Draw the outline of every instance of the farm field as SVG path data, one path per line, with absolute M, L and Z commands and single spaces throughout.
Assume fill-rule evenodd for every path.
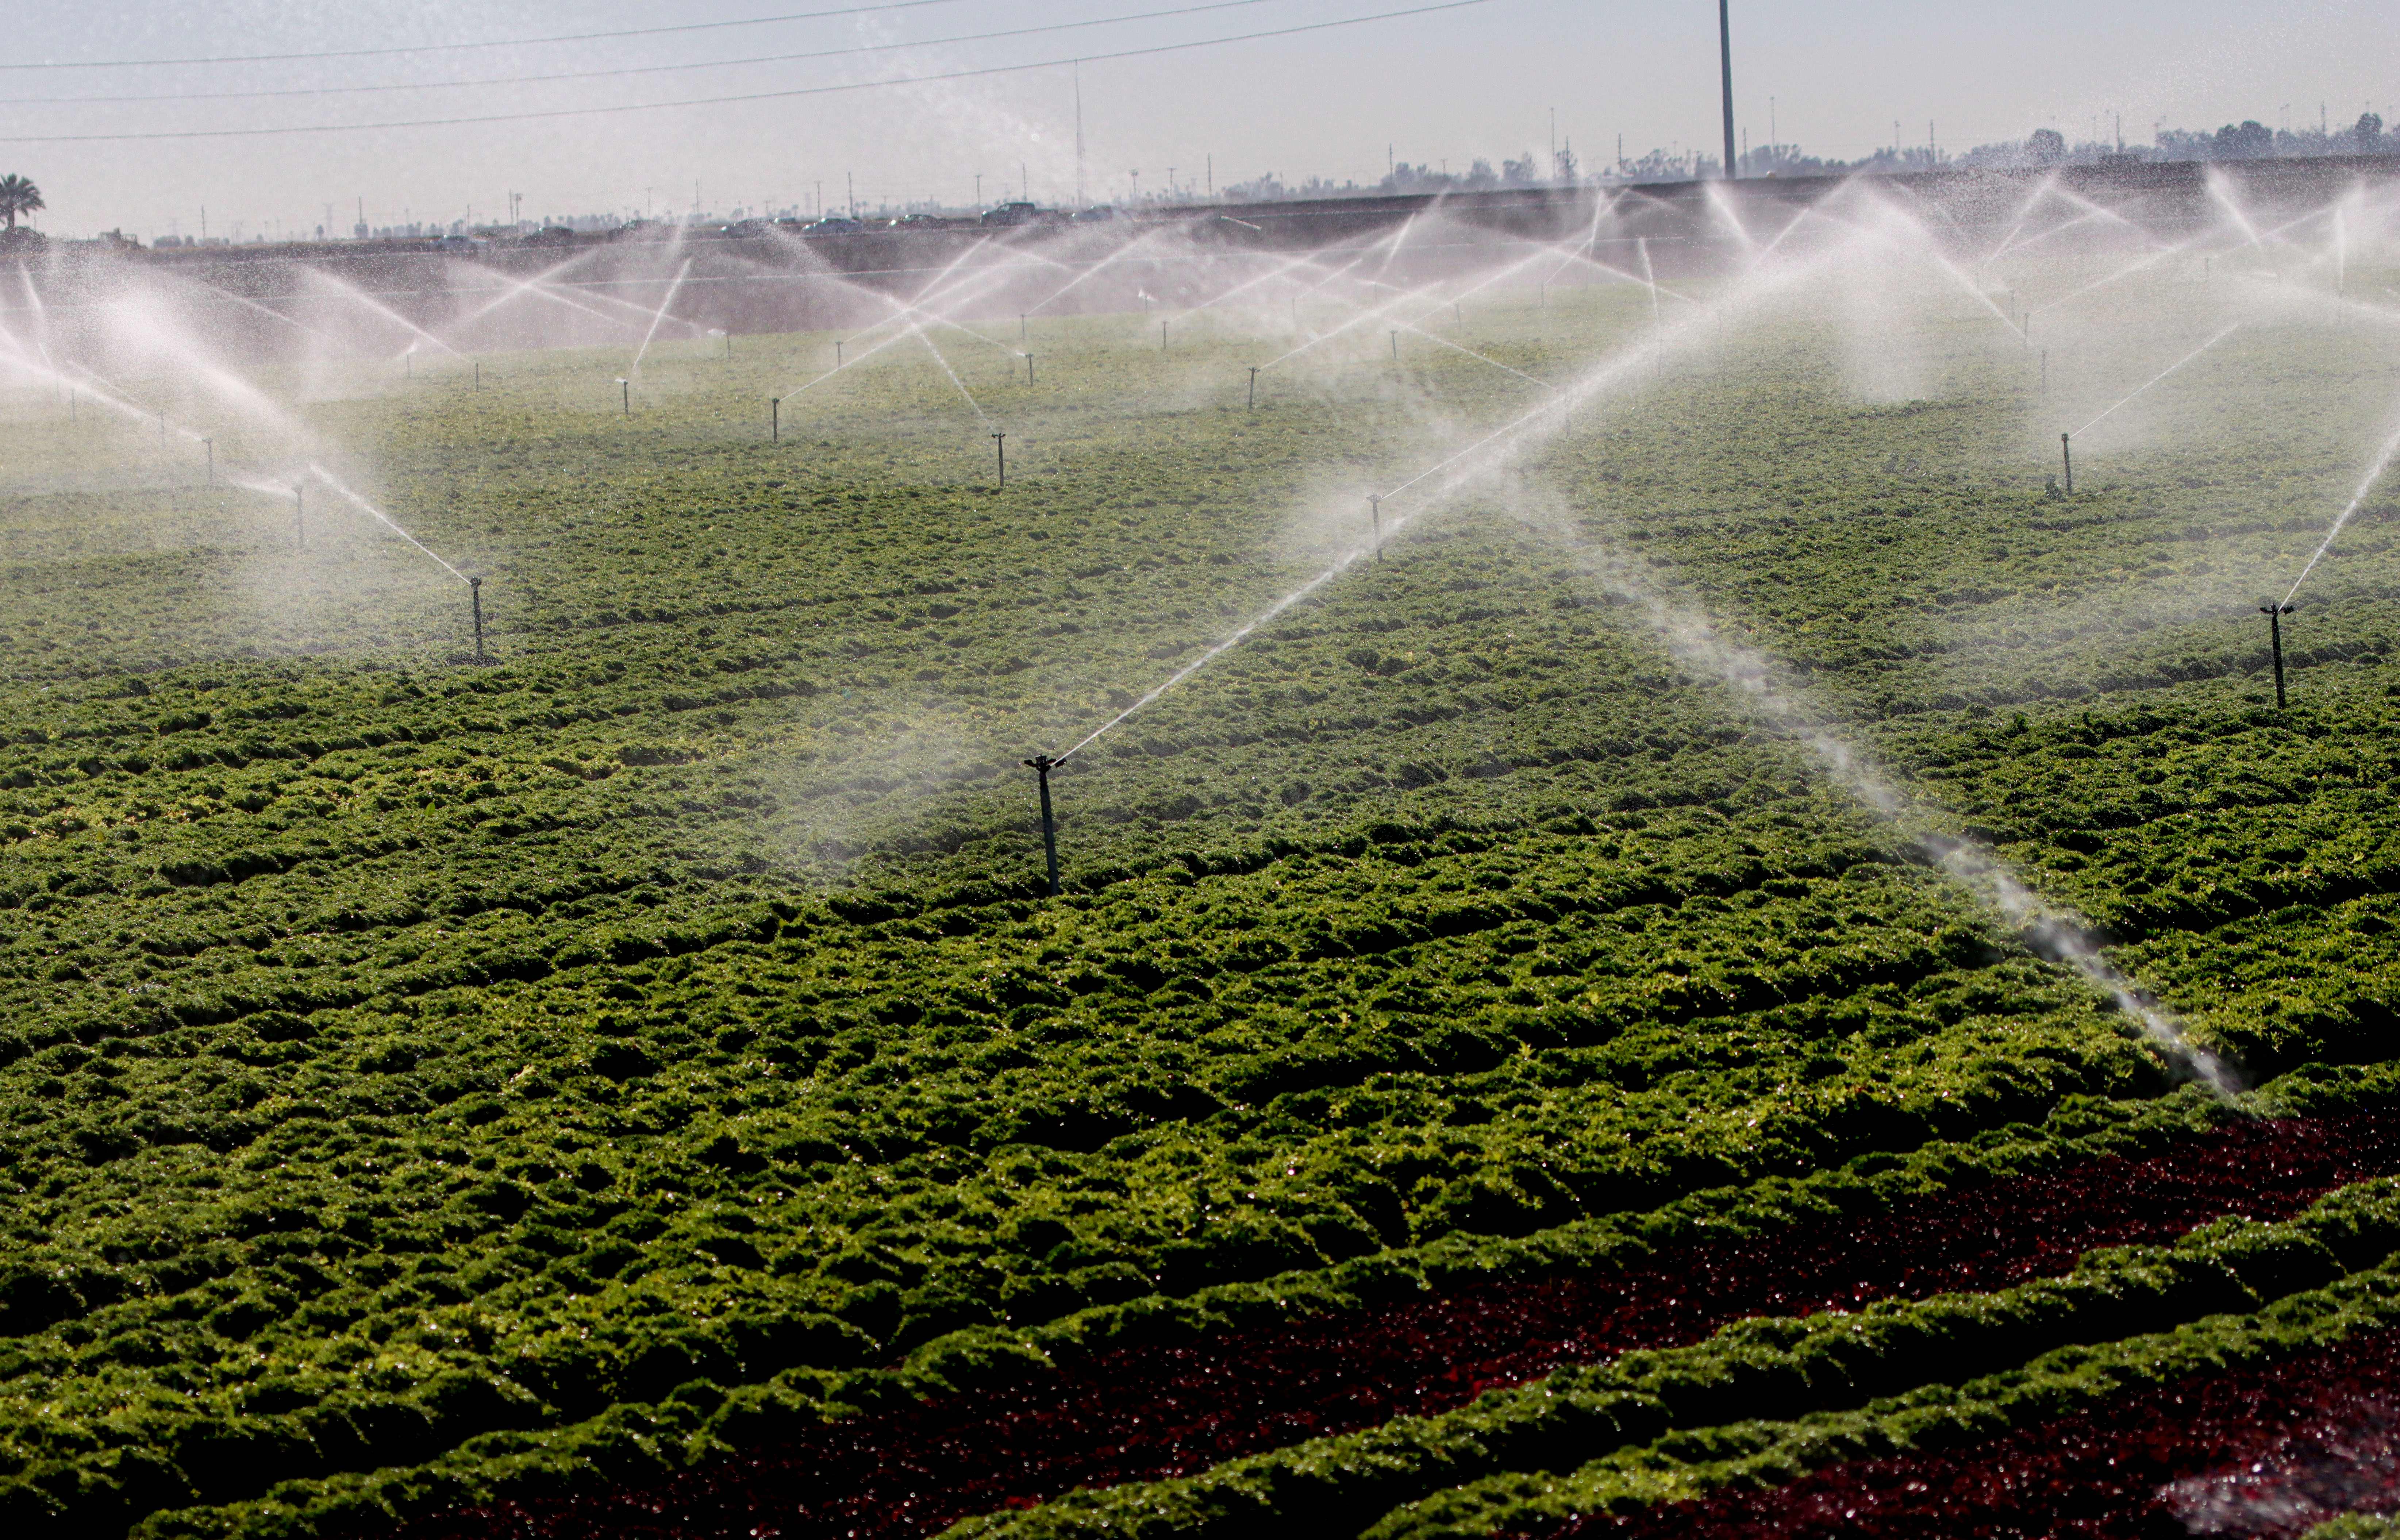
M 1957 282 L 1902 253 L 1889 272 L 1500 288 L 1388 325 L 1372 303 L 1166 311 L 937 325 L 830 375 L 834 336 L 664 337 L 651 347 L 261 368 L 234 382 L 195 342 L 122 387 L 172 429 L 27 387 L 0 401 L 0 1520 L 22 1535 L 931 1533 L 1711 1533 L 2044 1426 L 2228 1375 L 2319 1397 L 2157 1470 L 2196 1505 L 2243 1438 L 2301 1449 L 2391 1381 L 2400 1225 L 2390 1035 L 2400 997 L 2400 556 L 2380 482 L 2284 618 L 2289 704 L 2277 707 L 2260 606 L 2298 579 L 2395 428 L 2400 355 L 2387 313 L 2316 287 L 2297 259 L 2167 263 L 2076 301 L 2117 259 L 2022 262 L 2005 279 L 2049 309 L 2021 336 L 1998 277 Z M 1209 1424 L 1071 1468 L 1056 1452 L 1154 1404 L 1073 1396 L 1144 1380 L 1247 1385 Z M 1819 1271 L 1645 1315 L 1644 1299 L 1802 1236 L 1829 1250 Z M 1875 1265 L 1851 1242 L 1961 1206 L 1995 1231 Z M 945 1495 L 967 1428 L 1007 1413 L 1053 1421 Z M 1351 1326 L 1406 1318 L 1414 1346 L 1309 1390 Z M 1047 895 L 1030 755 L 1075 750 L 1055 772 L 1063 891 Z M 1987 857 L 2039 895 L 2039 913 L 1993 907 Z M 2148 1029 L 2108 993 L 2118 975 L 2172 1024 Z

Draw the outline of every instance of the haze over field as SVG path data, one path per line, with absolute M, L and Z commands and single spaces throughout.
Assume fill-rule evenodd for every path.
M 395 7 L 101 0 L 92 5 L 20 7 L 0 87 L 0 156 L 50 190 L 50 229 L 198 234 L 203 206 L 214 234 L 347 233 L 363 205 L 371 226 L 506 218 L 516 192 L 525 215 L 691 211 L 729 211 L 840 204 L 848 177 L 869 206 L 975 202 L 1020 189 L 1047 203 L 1072 200 L 1077 182 L 1072 60 L 1082 57 L 1086 201 L 1124 200 L 1134 192 L 1280 177 L 1373 183 L 1397 160 L 1464 172 L 1474 158 L 1548 157 L 1554 129 L 1589 169 L 1657 149 L 1717 149 L 1715 15 L 1706 3 L 1663 7 L 1616 0 L 1507 0 L 1135 59 L 1101 55 L 1420 9 L 1431 0 L 1255 0 L 1219 7 L 1071 0 L 948 0 L 863 9 L 692 0 L 665 8 L 619 0 Z M 2400 52 L 2400 20 L 2366 0 L 2268 6 L 2225 0 L 1967 7 L 1863 0 L 1836 6 L 1735 6 L 1737 119 L 1749 143 L 1792 143 L 1816 157 L 1852 161 L 1894 143 L 1954 151 L 2052 126 L 2070 139 L 2148 140 L 2154 124 L 2203 129 L 2255 117 L 2270 129 L 2347 124 L 2370 108 L 2399 123 L 2387 61 Z M 510 123 L 228 139 L 142 136 L 484 116 L 768 93 L 1048 61 L 1057 66 L 893 89 Z M 104 61 L 320 54 L 354 55 L 125 69 Z M 630 30 L 646 35 L 513 48 L 489 42 Z M 590 78 L 436 89 L 431 83 L 579 74 Z M 801 12 L 818 20 L 662 32 Z M 1054 28 L 973 43 L 939 40 Z

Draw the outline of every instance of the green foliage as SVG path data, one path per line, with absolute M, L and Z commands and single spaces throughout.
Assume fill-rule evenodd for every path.
M 2400 1271 L 2387 1263 L 2321 1288 L 2291 1294 L 2250 1314 L 2237 1297 L 2232 1313 L 2204 1316 L 2169 1331 L 2114 1336 L 2143 1320 L 2144 1285 L 2134 1283 L 2124 1302 L 2135 1308 L 2102 1327 L 2114 1340 L 2056 1348 L 2020 1367 L 1957 1383 L 1929 1385 L 1850 1410 L 1790 1417 L 1770 1407 L 1766 1417 L 1679 1429 L 1558 1475 L 1512 1474 L 1476 1481 L 1396 1509 L 1362 1532 L 1377 1540 L 1480 1536 L 1576 1513 L 1616 1512 L 1687 1499 L 1725 1485 L 1775 1485 L 1836 1462 L 1955 1446 L 2032 1422 L 2096 1407 L 2118 1396 L 2197 1374 L 2266 1363 L 2400 1320 Z M 1986 1303 L 1943 1300 L 1924 1308 L 1988 1319 Z M 2123 1266 L 2129 1280 L 2158 1261 L 2138 1252 L 2120 1262 L 2110 1257 L 2100 1271 Z M 2011 1291 L 1996 1300 L 2084 1281 L 2078 1279 Z M 1877 1345 L 1869 1328 L 1856 1351 L 1870 1356 Z M 1847 1334 L 1836 1322 L 1833 1334 L 1815 1333 L 1823 1343 Z M 2205 1286 L 2182 1302 L 2187 1307 L 2205 1298 Z M 1818 1359 L 1839 1360 L 1839 1346 Z
M 2394 968 L 2383 623 L 2364 605 L 2300 623 L 2301 709 L 2274 720 L 2258 706 L 2258 639 L 2215 611 L 2016 634 L 2029 594 L 2063 605 L 2097 581 L 2276 555 L 2298 538 L 2337 454 L 2293 451 L 2261 512 L 2234 519 L 2220 484 L 2266 462 L 2239 436 L 2198 469 L 2129 457 L 2122 482 L 2055 505 L 2023 473 L 1872 468 L 1998 459 L 2019 407 L 1999 366 L 1961 352 L 1958 414 L 1860 408 L 1818 388 L 1820 337 L 1779 335 L 1730 379 L 1726 433 L 1690 439 L 1678 425 L 1701 384 L 1671 378 L 1553 443 L 1537 493 L 1473 493 L 1322 590 L 1060 771 L 1069 893 L 1043 903 L 1023 754 L 1066 746 L 1305 579 L 1360 531 L 1357 488 L 1422 468 L 1425 443 L 1514 418 L 1526 387 L 1455 353 L 1298 375 L 1241 411 L 1246 340 L 1197 328 L 1164 359 L 1111 321 L 1052 322 L 1038 389 L 989 357 L 952 361 L 1012 429 L 1009 489 L 983 485 L 984 430 L 931 365 L 894 361 L 786 400 L 778 447 L 757 403 L 812 370 L 821 339 L 747 339 L 738 363 L 655 354 L 633 419 L 611 416 L 620 357 L 487 360 L 482 394 L 428 369 L 412 387 L 318 391 L 309 423 L 383 472 L 368 494 L 485 586 L 498 663 L 469 668 L 459 585 L 338 501 L 312 494 L 306 554 L 280 500 L 178 484 L 143 429 L 20 423 L 0 579 L 0 1491 L 23 1533 L 242 1533 L 661 1470 L 885 1397 L 1022 1370 L 1045 1343 L 1195 1329 L 1499 1268 L 1588 1266 L 1745 1204 L 1884 1201 L 1790 1182 L 1935 1140 L 1934 1163 L 2018 1121 L 2083 1138 L 2168 1086 L 2129 1024 L 2006 933 L 1670 657 L 1578 546 L 1604 538 L 1783 650 L 1886 757 L 2113 931 L 2130 969 L 2259 1068 L 2380 1056 Z M 1631 299 L 1588 295 L 1540 319 L 1497 311 L 1479 343 L 1528 372 L 1561 374 L 1641 322 Z M 256 429 L 184 406 L 232 465 Z M 2326 573 L 2375 593 L 2380 547 Z
M 1558 1476 L 1627 1446 L 1652 1445 L 1670 1430 L 1709 1430 L 1728 1423 L 1785 1422 L 1914 1390 L 1937 1372 L 1945 1382 L 2015 1366 L 2068 1343 L 2100 1342 L 2214 1314 L 2242 1313 L 2383 1261 L 2400 1243 L 2400 1184 L 2381 1180 L 2335 1192 L 2287 1224 L 2223 1220 L 2174 1245 L 2093 1252 L 2075 1273 L 1990 1294 L 1884 1302 L 1858 1313 L 1739 1322 L 1694 1348 L 1628 1353 L 1606 1366 L 1561 1370 L 1533 1385 L 1488 1393 L 1467 1408 L 1434 1418 L 1403 1418 L 1361 1433 L 1307 1441 L 1181 1479 L 1065 1495 L 1030 1511 L 954 1525 L 951 1535 L 1040 1540 L 1078 1537 L 1305 1533 L 1362 1527 L 1364 1516 L 1393 1509 L 1378 1533 L 1495 1533 L 1574 1508 L 1520 1508 L 1515 1494 L 1560 1483 Z

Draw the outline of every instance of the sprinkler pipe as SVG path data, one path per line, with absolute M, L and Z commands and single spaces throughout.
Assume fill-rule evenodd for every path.
M 1260 371 L 1258 367 L 1252 365 L 1248 370 L 1249 380 L 1248 385 L 1248 409 L 1255 410 L 1256 382 Z
M 295 549 L 306 550 L 305 511 L 305 484 L 295 484 L 293 489 L 294 499 L 294 530 Z
M 480 664 L 487 661 L 484 646 L 484 634 L 483 611 L 481 607 L 480 593 L 483 579 L 477 576 L 468 579 L 470 591 L 476 662 Z
M 770 443 L 780 442 L 780 398 L 770 398 Z
M 620 385 L 620 397 L 623 416 L 630 416 L 630 380 L 625 377 L 618 377 L 615 382 Z
M 1160 325 L 1162 352 L 1166 351 L 1168 345 L 1168 322 L 1163 319 Z
M 213 438 L 203 438 L 202 442 L 207 457 L 206 484 L 213 487 Z
M 1022 762 L 1037 772 L 1046 865 L 1048 896 L 1056 897 L 1059 892 L 1059 871 L 1053 806 L 1048 774 L 1060 761 L 1045 755 L 1038 755 Z
M 1381 561 L 1383 555 L 1380 532 L 1380 495 L 1370 495 L 1371 532 L 1377 560 Z
M 2270 650 L 2277 707 L 2279 711 L 2285 708 L 2284 665 L 2280 629 L 2281 616 L 2293 612 L 2294 606 L 2290 602 L 2259 606 L 2262 612 L 2269 615 L 2270 627 Z
M 836 343 L 837 356 L 837 368 L 843 367 L 843 360 L 844 345 L 842 341 L 838 339 Z
M 1024 354 L 1028 368 L 1028 383 L 1030 388 L 1035 382 L 1035 374 L 1034 356 L 1029 351 Z
M 1020 321 L 1020 340 L 1029 340 L 1030 336 L 1027 320 L 1027 312 L 1020 312 L 1019 318 Z
M 2073 477 L 2071 453 L 2071 435 L 2063 431 L 2060 436 L 2063 466 L 2065 473 L 2065 489 L 2066 494 L 2071 496 L 2073 491 Z
M 1004 442 L 1006 435 L 1003 430 L 994 430 L 991 434 L 995 443 L 997 482 L 995 490 L 1005 489 L 1005 472 Z
M 472 391 L 480 393 L 480 359 L 473 361 Z

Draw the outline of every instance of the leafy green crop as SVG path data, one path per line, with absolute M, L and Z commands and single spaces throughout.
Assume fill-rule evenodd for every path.
M 327 392 L 305 412 L 370 497 L 485 586 L 498 663 L 469 667 L 460 585 L 332 497 L 311 494 L 306 553 L 276 498 L 197 486 L 133 429 L 22 420 L 0 521 L 0 1510 L 23 1533 L 241 1533 L 320 1500 L 409 1513 L 503 1487 L 669 1469 L 901 1385 L 1002 1370 L 1024 1334 L 1086 1313 L 1573 1226 L 2169 1086 L 2131 1025 L 1990 918 L 1668 652 L 1589 557 L 1600 541 L 1772 651 L 1915 786 L 2107 928 L 2128 970 L 2256 1070 L 2380 1056 L 2394 969 L 2388 550 L 2366 528 L 2296 623 L 2298 708 L 2265 708 L 2262 640 L 2212 583 L 2307 540 L 2352 451 L 2262 412 L 2197 454 L 2128 450 L 2069 500 L 2044 497 L 2010 361 L 1961 342 L 1939 407 L 1860 407 L 1824 387 L 1823 331 L 1802 317 L 1769 324 L 1735 370 L 1670 375 L 1570 425 L 1509 484 L 1473 486 L 1059 771 L 1068 892 L 1044 901 L 1024 755 L 1079 740 L 1363 534 L 1363 495 L 1525 406 L 1528 386 L 1454 352 L 1386 362 L 1331 348 L 1241 408 L 1247 340 L 1197 327 L 1165 356 L 1111 320 L 1051 322 L 1038 388 L 985 353 L 952 360 L 1012 438 L 1008 489 L 985 484 L 986 430 L 930 363 L 898 356 L 784 402 L 783 444 L 765 443 L 763 397 L 812 372 L 823 338 L 748 339 L 738 361 L 654 357 L 633 418 L 615 416 L 614 355 L 487 360 L 482 393 L 441 375 Z M 1542 315 L 1493 307 L 1467 333 L 1517 369 L 1558 378 L 1632 334 L 1646 307 L 1605 294 Z M 2371 367 L 2353 347 L 2284 365 L 2338 391 Z M 928 1381 L 863 1376 L 907 1358 Z

